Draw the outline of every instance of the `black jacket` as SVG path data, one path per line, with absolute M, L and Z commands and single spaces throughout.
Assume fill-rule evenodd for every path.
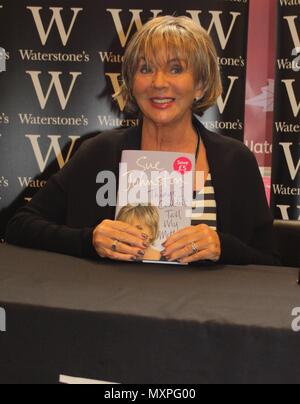
M 8 243 L 81 257 L 98 258 L 91 241 L 93 229 L 105 219 L 115 219 L 115 207 L 98 207 L 96 201 L 96 194 L 101 185 L 96 183 L 97 174 L 101 171 L 111 170 L 118 176 L 122 150 L 141 150 L 141 127 L 130 129 L 121 129 L 106 132 L 84 142 L 78 151 L 66 165 L 48 181 L 46 186 L 36 194 L 30 203 L 18 211 L 7 226 L 6 239 Z M 221 242 L 222 254 L 219 264 L 247 264 L 276 265 L 280 263 L 273 246 L 273 221 L 267 202 L 263 183 L 255 157 L 241 142 L 207 131 L 203 125 L 197 123 L 206 148 L 217 204 L 217 228 Z

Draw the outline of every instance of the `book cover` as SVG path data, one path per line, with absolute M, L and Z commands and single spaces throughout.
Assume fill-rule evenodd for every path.
M 195 156 L 191 154 L 167 152 L 135 151 L 123 151 L 120 168 L 118 200 L 116 212 L 116 220 L 136 226 L 142 227 L 144 232 L 149 236 L 150 246 L 145 253 L 144 262 L 151 263 L 168 263 L 161 255 L 163 248 L 162 244 L 172 235 L 181 229 L 191 226 L 191 219 L 195 163 Z

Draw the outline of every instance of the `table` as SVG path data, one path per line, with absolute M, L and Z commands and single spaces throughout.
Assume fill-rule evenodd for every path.
M 115 262 L 104 260 L 92 261 L 40 251 L 19 248 L 0 244 L 0 306 L 6 310 L 7 331 L 0 333 L 0 383 L 58 383 L 59 374 L 130 384 L 153 383 L 169 384 L 230 383 L 300 383 L 300 334 L 291 330 L 293 308 L 300 305 L 300 288 L 297 284 L 298 270 L 293 268 L 208 266 L 198 267 L 185 267 Z

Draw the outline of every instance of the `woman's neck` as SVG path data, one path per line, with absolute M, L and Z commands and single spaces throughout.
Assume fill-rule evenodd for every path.
M 143 128 L 142 149 L 150 151 L 168 151 L 194 153 L 197 142 L 197 134 L 193 126 L 192 119 L 190 116 L 188 119 L 168 125 L 156 125 L 145 118 L 143 122 Z

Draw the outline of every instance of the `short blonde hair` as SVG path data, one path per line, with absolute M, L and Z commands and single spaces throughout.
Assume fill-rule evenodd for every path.
M 117 221 L 121 221 L 126 223 L 131 224 L 134 219 L 137 219 L 141 224 L 144 224 L 150 228 L 152 233 L 149 241 L 152 245 L 158 237 L 159 233 L 159 228 L 160 218 L 158 208 L 152 206 L 136 205 L 138 206 L 127 205 L 121 209 L 117 217 Z
M 135 113 L 140 110 L 133 95 L 133 90 L 134 78 L 140 63 L 140 59 L 144 58 L 148 64 L 153 63 L 160 65 L 163 62 L 157 59 L 160 50 L 164 50 L 165 62 L 175 57 L 184 61 L 189 69 L 193 70 L 196 85 L 200 84 L 203 92 L 203 96 L 200 100 L 195 100 L 192 106 L 193 112 L 201 116 L 209 108 L 215 104 L 218 98 L 222 93 L 222 84 L 216 49 L 210 36 L 203 28 L 188 17 L 180 17 L 166 16 L 153 19 L 143 26 L 141 30 L 136 33 L 131 40 L 125 52 L 122 71 L 123 83 L 120 92 L 113 97 L 123 96 L 126 104 L 126 109 L 130 112 Z

